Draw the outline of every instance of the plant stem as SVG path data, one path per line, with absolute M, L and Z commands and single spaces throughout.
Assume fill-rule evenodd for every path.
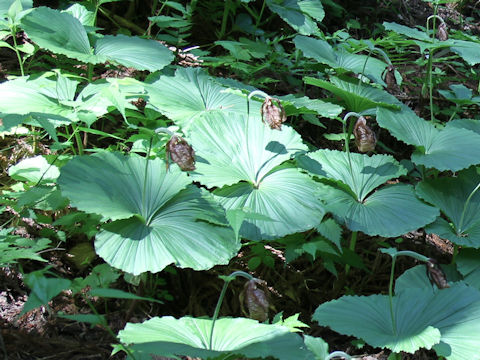
M 393 330 L 394 335 L 396 335 L 397 334 L 395 316 L 394 317 L 393 300 L 393 283 L 395 264 L 396 260 L 396 256 L 392 257 L 392 262 L 390 278 L 389 285 L 389 300 L 390 312 Z
M 362 116 L 361 115 L 355 112 L 349 112 L 344 116 L 343 121 L 343 131 L 346 135 L 345 140 L 345 150 L 347 154 L 347 157 L 348 161 L 353 184 L 355 189 L 353 189 L 356 195 L 357 193 L 357 189 L 356 186 L 355 179 L 353 175 L 353 169 L 351 161 L 349 146 L 349 143 L 350 139 L 353 129 L 353 123 L 349 125 L 348 132 L 347 132 L 346 128 L 347 120 L 352 116 L 354 116 L 358 118 Z M 357 199 L 359 201 L 362 199 L 359 199 L 357 194 Z
M 236 278 L 237 276 L 241 276 L 247 278 L 245 279 L 252 280 L 253 276 L 249 274 L 242 271 L 235 271 L 225 278 L 224 279 L 224 284 L 222 289 L 218 300 L 216 306 L 212 320 L 212 324 L 210 333 L 209 346 L 209 350 L 212 350 L 212 346 L 214 329 L 215 323 L 218 317 L 221 306 L 227 289 L 230 282 Z
M 350 248 L 348 249 L 355 253 L 355 249 L 357 240 L 357 236 L 358 232 L 357 231 L 353 231 L 351 235 L 349 247 Z M 349 263 L 348 265 L 347 263 L 345 266 L 345 273 L 348 274 L 350 267 Z
M 433 99 L 433 79 L 432 81 L 433 58 L 434 50 L 429 48 L 429 55 L 427 69 L 428 77 L 429 97 L 430 117 L 430 121 L 434 122 Z M 436 29 L 436 19 L 439 18 L 443 22 L 444 22 L 442 18 L 437 15 L 438 4 L 435 4 L 434 10 L 434 14 L 428 17 L 426 25 L 427 31 L 427 36 L 429 32 L 429 23 L 430 19 L 433 19 L 432 28 L 433 29 L 432 36 L 432 43 L 435 39 Z
M 223 39 L 224 35 L 225 35 L 228 18 L 228 15 L 230 10 L 231 0 L 225 0 L 224 10 L 222 20 L 221 26 L 220 33 L 218 36 L 218 39 Z
M 464 219 L 466 211 L 470 201 L 473 196 L 477 191 L 480 187 L 480 183 L 477 184 L 477 185 L 472 191 L 469 195 L 464 205 L 460 220 L 458 228 L 456 230 L 457 236 L 461 236 Z
M 24 76 L 24 71 L 23 62 L 21 57 L 20 52 L 17 47 L 18 47 L 16 39 L 16 27 L 14 27 L 11 29 L 11 33 L 13 41 L 14 46 L 14 50 L 16 54 L 19 64 L 21 76 Z
M 72 123 L 72 127 L 76 143 L 77 143 L 77 148 L 79 156 L 84 154 L 83 143 L 81 137 L 79 133 L 78 126 L 74 123 Z
M 341 357 L 346 359 L 347 360 L 351 360 L 352 358 L 351 356 L 342 351 L 334 351 L 325 358 L 325 360 L 329 360 L 333 359 L 337 357 Z
M 266 2 L 266 0 L 264 0 L 262 6 L 262 7 L 258 16 L 256 20 L 256 24 L 255 26 L 258 31 L 258 28 L 260 24 L 261 19 L 265 8 Z

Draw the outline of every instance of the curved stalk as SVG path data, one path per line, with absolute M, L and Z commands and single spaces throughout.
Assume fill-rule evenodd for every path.
M 396 328 L 396 324 L 393 307 L 393 283 L 395 264 L 396 260 L 396 256 L 395 255 L 392 259 L 392 263 L 390 276 L 389 287 L 389 303 L 391 319 L 393 329 L 393 333 L 396 335 L 397 333 Z
M 360 86 L 362 81 L 360 80 L 365 76 L 364 74 L 366 67 L 366 65 L 368 61 L 371 56 L 372 52 L 376 52 L 380 54 L 384 59 L 387 63 L 388 65 L 392 65 L 391 61 L 386 53 L 381 49 L 377 48 L 373 46 L 374 47 L 369 48 L 369 52 L 367 58 L 364 63 L 363 66 L 361 74 L 361 76 L 359 79 L 358 86 Z
M 227 289 L 230 282 L 236 278 L 238 276 L 244 277 L 249 280 L 253 280 L 253 276 L 249 274 L 242 271 L 235 271 L 228 276 L 224 278 L 224 284 L 222 289 L 218 300 L 216 306 L 212 320 L 212 324 L 210 333 L 209 346 L 209 350 L 212 350 L 212 345 L 214 329 L 215 323 L 218 317 L 221 306 Z
M 347 122 L 350 117 L 354 116 L 358 118 L 362 116 L 361 115 L 355 112 L 349 112 L 344 116 L 343 121 L 343 133 L 344 131 L 346 137 L 345 140 L 345 150 L 347 154 L 348 161 L 353 184 L 354 184 L 355 189 L 353 190 L 357 190 L 356 187 L 355 179 L 353 175 L 353 169 L 351 161 L 350 154 L 349 143 L 351 135 L 353 131 L 353 123 L 349 125 L 348 131 L 347 133 L 346 126 Z M 357 196 L 357 200 L 360 201 L 360 198 L 359 200 Z
M 434 121 L 433 102 L 433 82 L 432 78 L 433 60 L 433 56 L 434 50 L 429 48 L 429 56 L 427 68 L 428 77 L 429 95 L 430 116 L 430 120 L 433 122 Z M 427 36 L 429 32 L 429 21 L 433 18 L 433 23 L 432 42 L 435 38 L 436 32 L 436 18 L 440 19 L 443 24 L 445 22 L 441 17 L 437 15 L 437 9 L 438 5 L 435 5 L 434 14 L 428 17 L 426 22 Z
M 469 195 L 464 205 L 460 220 L 459 225 L 456 232 L 458 236 L 462 236 L 461 235 L 465 214 L 467 209 L 470 201 L 473 196 L 478 190 L 480 187 L 480 183 L 477 184 L 477 185 L 472 191 Z
M 351 360 L 352 358 L 351 356 L 342 351 L 336 351 L 334 352 L 333 352 L 326 357 L 325 360 L 329 360 L 333 359 L 337 357 L 341 357 L 347 360 Z
M 11 32 L 12 37 L 14 46 L 14 50 L 16 54 L 19 64 L 21 75 L 22 76 L 24 76 L 24 70 L 23 63 L 20 52 L 18 49 L 18 45 L 16 39 L 16 27 L 12 27 Z

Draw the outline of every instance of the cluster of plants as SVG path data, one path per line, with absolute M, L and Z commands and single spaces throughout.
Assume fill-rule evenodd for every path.
M 286 263 L 305 255 L 334 277 L 354 266 L 358 233 L 390 240 L 421 228 L 454 244 L 452 263 L 444 267 L 423 254 L 397 249 L 382 241 L 380 250 L 391 257 L 390 284 L 384 293 L 367 296 L 347 295 L 319 305 L 313 314 L 301 314 L 341 334 L 351 335 L 372 346 L 391 350 L 390 359 L 425 348 L 448 360 L 479 359 L 480 341 L 480 191 L 480 132 L 478 91 L 465 86 L 467 80 L 479 81 L 480 38 L 466 32 L 449 30 L 437 12 L 440 7 L 461 1 L 431 0 L 433 15 L 416 28 L 385 21 L 375 37 L 356 39 L 343 29 L 331 34 L 321 31 L 323 17 L 344 15 L 342 6 L 326 0 L 286 0 L 203 2 L 154 1 L 148 27 L 142 36 L 129 34 L 105 35 L 97 25 L 99 14 L 108 14 L 108 0 L 92 0 L 57 9 L 33 6 L 31 0 L 4 0 L 0 2 L 2 46 L 16 56 L 18 65 L 0 85 L 0 129 L 4 138 L 27 138 L 31 152 L 7 168 L 1 194 L 0 265 L 9 267 L 26 259 L 46 262 L 45 253 L 67 247 L 74 241 L 78 265 L 89 266 L 97 254 L 105 263 L 95 266 L 87 277 L 63 278 L 48 265 L 23 277 L 31 292 L 22 314 L 48 302 L 67 288 L 91 305 L 92 314 L 51 314 L 109 328 L 108 321 L 90 301 L 92 296 L 162 302 L 165 298 L 138 295 L 112 287 L 120 276 L 134 286 L 171 266 L 203 271 L 229 263 L 244 247 L 253 249 L 248 269 L 275 265 L 264 251 L 266 243 L 286 250 Z M 212 318 L 161 316 L 127 326 L 117 334 L 116 351 L 125 351 L 131 359 L 149 359 L 152 355 L 227 358 L 329 359 L 347 354 L 333 351 L 323 339 L 304 334 L 297 314 L 284 320 L 280 313 L 269 321 L 268 286 L 247 272 L 235 272 L 222 278 L 226 281 Z M 247 277 L 242 300 L 250 317 L 218 317 L 226 288 L 236 277 Z M 208 10 L 215 14 L 216 41 L 208 47 L 190 43 L 196 13 Z M 339 131 L 326 135 L 336 148 L 320 148 L 297 130 L 305 124 L 321 135 L 327 127 Z M 409 107 L 401 90 L 405 82 L 421 87 L 421 94 L 426 100 L 420 113 Z M 393 281 L 398 256 L 411 256 L 420 263 Z M 24 237 L 16 231 L 28 219 L 39 226 L 34 237 Z M 409 61 L 421 71 L 413 78 L 399 70 Z M 447 61 L 458 69 L 457 79 L 448 77 L 443 66 Z M 389 142 L 376 135 L 380 128 Z M 274 30 L 280 23 L 284 31 Z

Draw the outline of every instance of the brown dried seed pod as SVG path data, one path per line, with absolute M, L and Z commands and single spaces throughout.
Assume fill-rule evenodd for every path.
M 264 122 L 266 121 L 270 127 L 270 128 L 275 129 L 281 130 L 282 123 L 286 122 L 286 114 L 284 109 L 279 100 L 275 98 L 266 97 L 262 105 L 261 109 L 262 121 Z
M 436 260 L 432 258 L 431 257 L 427 263 L 426 262 L 427 275 L 431 283 L 436 285 L 439 289 L 449 288 L 450 287 L 447 281 L 446 275 L 445 274 L 438 264 Z
M 448 40 L 448 33 L 446 25 L 443 21 L 439 26 L 436 34 L 437 38 L 441 41 L 445 41 Z
M 174 162 L 180 167 L 182 171 L 191 171 L 195 170 L 195 153 L 192 147 L 182 138 L 178 136 L 173 135 L 166 145 L 166 150 L 167 170 L 169 166 L 169 155 L 173 162 Z
M 244 293 L 241 297 L 241 301 L 244 301 L 249 313 L 249 317 L 258 321 L 263 322 L 268 319 L 269 304 L 268 295 L 268 290 L 265 281 L 255 278 L 245 283 L 243 293 Z
M 357 147 L 360 152 L 365 152 L 374 151 L 376 144 L 376 138 L 375 134 L 366 123 L 366 119 L 361 115 L 357 120 L 354 127 L 353 132 L 355 139 L 355 143 Z
M 397 82 L 395 76 L 395 69 L 393 65 L 389 65 L 386 70 L 384 74 L 384 80 L 387 85 L 388 89 L 393 89 L 397 87 Z

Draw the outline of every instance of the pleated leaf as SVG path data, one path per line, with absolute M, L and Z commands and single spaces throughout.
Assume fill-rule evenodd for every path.
M 417 164 L 425 165 L 428 168 L 435 168 L 442 171 L 448 170 L 457 171 L 465 168 L 471 165 L 480 163 L 480 158 L 476 155 L 480 150 L 480 135 L 466 129 L 453 126 L 447 126 L 441 130 L 436 129 L 433 124 L 417 116 L 412 110 L 403 105 L 401 111 L 396 111 L 389 109 L 379 107 L 377 110 L 377 121 L 380 126 L 387 129 L 394 136 L 398 139 L 410 145 L 415 145 L 417 149 L 412 156 L 412 161 Z
M 318 185 L 307 176 L 292 167 L 277 167 L 297 154 L 307 150 L 298 133 L 288 126 L 283 126 L 281 131 L 271 129 L 259 119 L 251 117 L 247 120 L 246 116 L 217 114 L 211 113 L 193 121 L 187 134 L 197 154 L 196 170 L 192 175 L 195 180 L 209 187 L 219 187 L 214 192 L 215 197 L 227 210 L 242 209 L 262 215 L 268 219 L 246 219 L 239 232 L 242 236 L 253 240 L 270 239 L 309 229 L 319 224 L 323 215 L 323 207 L 315 194 Z
M 480 250 L 467 248 L 461 248 L 459 254 L 456 259 L 456 263 L 458 271 L 462 274 L 466 283 L 480 290 Z
M 216 321 L 213 336 L 211 350 L 209 348 L 212 320 L 188 317 L 178 319 L 168 316 L 160 318 L 156 317 L 140 324 L 128 323 L 125 328 L 118 333 L 121 342 L 132 345 L 136 355 L 147 356 L 151 354 L 164 356 L 175 355 L 184 355 L 206 359 L 217 358 L 222 355 L 240 355 L 247 358 L 262 358 L 271 357 L 282 360 L 301 359 L 311 358 L 312 354 L 307 350 L 301 337 L 297 334 L 290 332 L 288 328 L 273 324 L 261 324 L 255 320 L 243 318 L 221 318 Z
M 284 168 L 272 172 L 265 176 L 260 185 L 256 187 L 249 183 L 243 182 L 230 186 L 226 186 L 214 191 L 215 198 L 225 209 L 247 209 L 259 214 L 266 216 L 269 220 L 259 219 L 248 219 L 244 221 L 240 229 L 240 234 L 247 239 L 256 240 L 274 239 L 290 234 L 308 230 L 318 225 L 321 221 L 325 212 L 322 204 L 316 193 L 318 186 L 311 178 L 294 168 Z
M 295 46 L 304 53 L 305 56 L 327 65 L 335 69 L 340 69 L 358 74 L 362 73 L 369 78 L 379 84 L 386 85 L 382 78 L 382 74 L 387 66 L 386 63 L 371 56 L 352 54 L 342 49 L 338 50 L 335 49 L 330 45 L 326 41 L 305 36 L 297 35 L 294 39 Z
M 305 83 L 323 88 L 331 92 L 342 99 L 349 111 L 359 112 L 378 107 L 385 107 L 395 109 L 399 109 L 399 101 L 394 97 L 388 93 L 380 89 L 369 86 L 365 84 L 360 85 L 349 82 L 331 76 L 330 81 L 328 81 L 309 77 L 304 78 Z
M 85 28 L 79 20 L 68 12 L 63 12 L 45 7 L 37 7 L 21 19 L 21 25 L 29 37 L 41 47 L 56 53 L 88 63 L 96 64 L 111 61 L 129 67 L 133 67 L 140 70 L 148 70 L 153 71 L 161 69 L 173 60 L 173 53 L 163 45 L 155 41 L 121 35 L 117 36 L 105 36 L 97 41 L 94 52 L 91 45 Z
M 319 195 L 326 204 L 326 210 L 331 212 L 352 231 L 360 231 L 373 236 L 377 235 L 387 237 L 395 237 L 420 228 L 434 221 L 438 215 L 438 209 L 427 205 L 420 201 L 416 196 L 412 186 L 403 184 L 396 184 L 383 187 L 373 193 L 360 202 L 349 193 L 342 189 L 324 185 Z
M 247 181 L 255 185 L 260 184 L 267 173 L 280 164 L 300 153 L 308 149 L 302 142 L 300 135 L 290 127 L 284 125 L 281 131 L 273 130 L 259 119 L 250 117 L 247 121 L 247 117 L 233 114 L 229 116 L 219 113 L 210 113 L 203 116 L 194 121 L 188 131 L 189 137 L 198 157 L 195 178 L 209 187 L 219 187 L 236 183 L 240 181 Z
M 98 60 L 106 59 L 100 62 L 107 62 L 105 61 L 115 62 L 128 67 L 132 67 L 139 70 L 147 70 L 153 72 L 161 69 L 168 65 L 173 61 L 174 57 L 173 53 L 164 45 L 157 41 L 150 40 L 137 37 L 130 37 L 123 35 L 112 36 L 108 35 L 100 39 L 95 44 L 95 53 L 98 57 Z
M 183 128 L 187 128 L 192 120 L 203 113 L 247 114 L 247 102 L 246 98 L 227 91 L 228 89 L 220 85 L 212 78 L 207 75 L 202 69 L 196 68 L 181 68 L 176 71 L 175 76 L 162 76 L 156 81 L 146 87 L 149 98 L 149 103 L 156 109 L 161 112 L 174 121 Z M 260 119 L 260 109 L 261 103 L 256 101 L 250 101 L 250 114 Z
M 0 96 L 2 100 L 0 103 L 0 112 L 12 114 L 19 114 L 23 115 L 31 113 L 36 113 L 51 114 L 68 117 L 72 114 L 73 110 L 71 107 L 59 103 L 57 96 L 52 97 L 49 91 L 49 84 L 54 87 L 58 82 L 45 79 L 31 79 L 27 77 L 23 77 L 1 83 L 0 86 Z
M 267 0 L 267 5 L 271 11 L 277 14 L 295 30 L 299 32 L 300 34 L 309 35 L 317 33 L 319 30 L 316 21 L 320 22 L 324 17 L 325 15 L 322 4 L 320 0 L 287 0 L 277 1 Z
M 157 272 L 173 262 L 176 266 L 198 269 L 207 269 L 217 264 L 226 264 L 239 248 L 232 231 L 225 227 L 214 226 L 200 219 L 212 220 L 217 223 L 223 222 L 223 212 L 214 203 L 207 192 L 190 185 L 192 180 L 173 165 L 167 173 L 165 162 L 159 159 L 147 161 L 139 156 L 125 156 L 115 153 L 104 153 L 74 158 L 62 168 L 58 182 L 64 195 L 70 199 L 73 206 L 87 212 L 101 214 L 105 220 L 110 220 L 96 236 L 95 244 L 96 252 L 111 265 L 135 275 L 146 271 Z
M 480 176 L 474 167 L 461 172 L 455 177 L 445 177 L 425 180 L 417 185 L 417 194 L 426 201 L 438 207 L 442 212 L 450 220 L 451 225 L 441 217 L 434 223 L 427 227 L 427 232 L 436 234 L 451 241 L 456 244 L 469 247 L 480 248 L 480 221 L 478 214 L 480 211 L 480 192 L 474 191 L 480 182 Z
M 348 153 L 335 150 L 321 149 L 298 158 L 299 165 L 314 175 L 326 178 L 331 178 L 335 180 L 340 181 L 349 187 L 356 196 L 359 201 L 363 201 L 368 194 L 377 187 L 385 183 L 386 181 L 406 174 L 406 169 L 397 162 L 393 157 L 385 155 L 377 155 L 369 156 L 365 154 L 354 153 L 350 153 L 350 162 Z
M 434 221 L 438 214 L 438 210 L 421 202 L 415 195 L 413 188 L 409 185 L 397 184 L 376 189 L 388 180 L 406 174 L 406 170 L 391 156 L 380 155 L 368 156 L 364 154 L 351 153 L 349 162 L 347 153 L 338 151 L 324 150 L 320 150 L 298 158 L 299 165 L 313 175 L 325 178 L 331 185 L 331 179 L 338 182 L 331 186 L 321 185 L 318 194 L 326 205 L 326 209 L 331 212 L 352 231 L 361 231 L 370 235 L 378 235 L 388 237 L 398 236 L 421 227 Z
M 347 296 L 319 305 L 312 318 L 323 326 L 327 326 L 340 333 L 361 338 L 374 347 L 388 348 L 396 352 L 404 351 L 412 353 L 421 348 L 429 349 L 434 347 L 438 355 L 444 356 L 449 360 L 456 360 L 473 359 L 478 357 L 478 344 L 480 340 L 480 292 L 463 284 L 454 284 L 449 288 L 434 292 L 431 288 L 409 288 L 401 291 L 393 297 L 393 304 L 394 324 L 391 316 L 388 296 L 384 295 L 360 296 Z

